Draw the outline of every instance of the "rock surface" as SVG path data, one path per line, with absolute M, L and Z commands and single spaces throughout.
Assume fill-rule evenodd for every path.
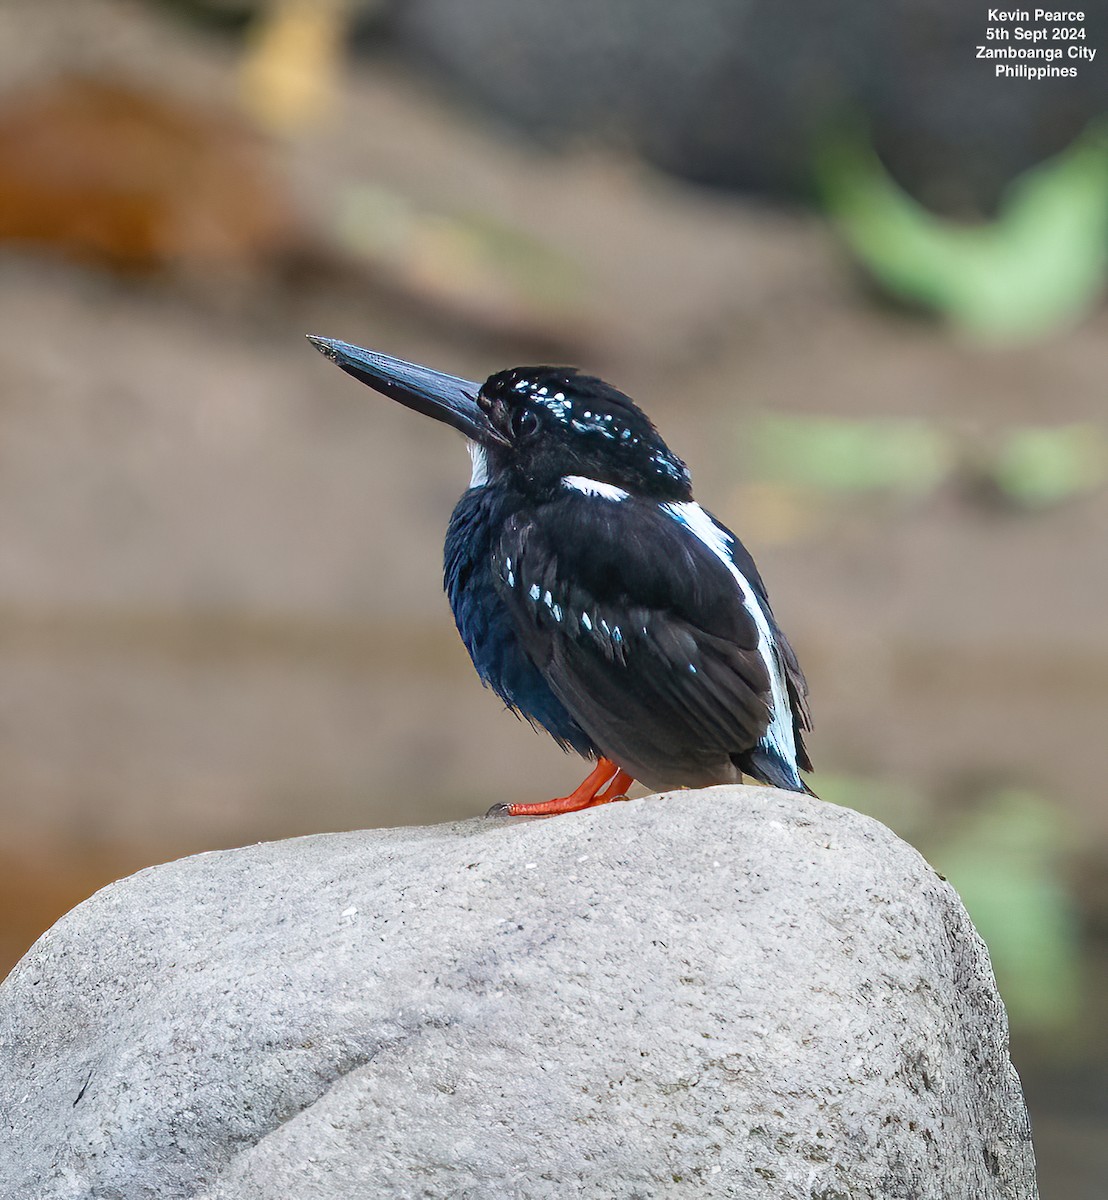
M 986 953 L 952 889 L 886 828 L 851 811 L 768 789 L 724 788 L 619 804 L 564 817 L 325 835 L 197 856 L 141 872 L 100 892 L 48 931 L 0 988 L 0 1196 L 51 1200 L 251 1200 L 373 1197 L 795 1197 L 804 1200 L 1031 1200 L 1036 1194 L 1029 1126 Z

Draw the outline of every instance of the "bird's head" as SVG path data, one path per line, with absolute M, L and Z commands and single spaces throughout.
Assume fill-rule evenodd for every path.
M 626 395 L 599 379 L 566 367 L 516 367 L 493 374 L 482 385 L 331 339 L 309 337 L 319 350 L 347 373 L 402 404 L 459 429 L 470 441 L 476 464 L 475 479 L 493 482 L 509 477 L 522 490 L 538 494 L 558 487 L 562 478 L 578 476 L 667 502 L 691 499 L 691 485 L 686 465 L 670 451 L 648 418 Z

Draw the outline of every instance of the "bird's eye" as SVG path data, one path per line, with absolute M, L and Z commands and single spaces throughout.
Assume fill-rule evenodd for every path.
M 516 439 L 528 438 L 538 432 L 539 426 L 539 419 L 536 413 L 527 407 L 518 407 L 512 413 L 510 419 L 511 432 Z

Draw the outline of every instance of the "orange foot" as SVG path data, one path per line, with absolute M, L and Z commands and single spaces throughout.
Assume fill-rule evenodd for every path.
M 546 802 L 496 805 L 489 810 L 488 816 L 522 816 L 551 815 L 577 811 L 607 803 L 623 798 L 627 788 L 634 782 L 633 777 L 623 771 L 614 763 L 604 758 L 600 758 L 595 768 L 577 789 L 567 796 L 555 798 Z

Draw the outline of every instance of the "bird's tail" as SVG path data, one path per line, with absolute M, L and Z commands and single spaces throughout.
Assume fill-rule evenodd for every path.
M 802 779 L 796 766 L 788 762 L 768 747 L 761 745 L 743 756 L 740 768 L 743 772 L 768 785 L 790 791 L 802 793 L 818 799 L 817 795 Z

